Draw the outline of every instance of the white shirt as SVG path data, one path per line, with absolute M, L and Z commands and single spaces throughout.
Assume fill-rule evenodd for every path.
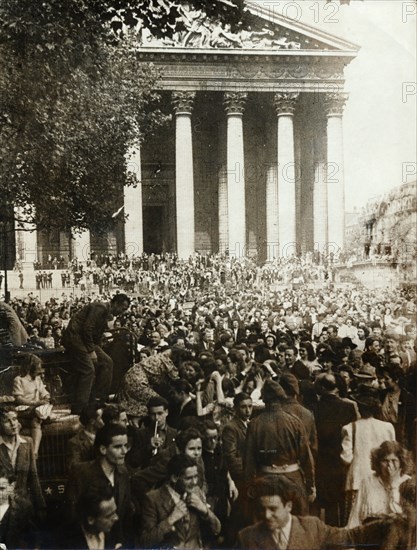
M 292 524 L 292 517 L 293 516 L 289 515 L 289 519 L 286 525 L 283 527 L 274 531 L 272 535 L 278 547 L 282 550 L 286 550 L 288 547 Z
M 1 522 L 4 516 L 9 508 L 9 502 L 6 502 L 0 505 L 0 522 Z
M 87 545 L 89 550 L 104 550 L 105 548 L 105 536 L 103 532 L 99 533 L 98 535 L 86 532 L 83 527 L 83 531 L 86 539 Z
M 371 462 L 371 450 L 378 447 L 385 441 L 395 441 L 395 430 L 391 423 L 372 418 L 366 419 L 360 419 L 355 422 L 355 427 L 352 422 L 342 428 L 342 445 L 341 458 L 345 464 L 349 464 L 349 468 L 346 477 L 346 490 L 358 490 L 365 479 L 369 477 L 372 473 Z
M 6 442 L 0 434 L 0 445 L 4 444 L 7 450 L 9 458 L 14 469 L 16 466 L 17 452 L 20 445 L 20 444 L 24 444 L 28 442 L 19 435 L 16 436 L 11 443 Z

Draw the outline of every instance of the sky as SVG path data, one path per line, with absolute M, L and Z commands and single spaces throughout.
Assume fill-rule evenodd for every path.
M 259 4 L 285 14 L 356 44 L 361 48 L 357 56 L 345 70 L 346 90 L 350 94 L 344 115 L 344 137 L 346 209 L 350 211 L 365 204 L 367 200 L 379 196 L 392 188 L 416 180 L 416 102 L 417 96 L 416 73 L 416 18 L 417 4 L 415 0 L 351 0 L 350 5 L 340 5 L 338 1 L 328 3 L 324 0 L 297 0 L 298 8 L 292 7 L 296 2 L 271 0 L 259 0 Z

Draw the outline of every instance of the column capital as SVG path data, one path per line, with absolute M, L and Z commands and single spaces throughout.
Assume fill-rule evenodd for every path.
M 299 96 L 299 92 L 293 92 L 289 93 L 275 93 L 273 100 L 276 111 L 277 116 L 288 115 L 292 116 L 294 113 L 296 108 L 296 104 Z
M 248 94 L 244 92 L 226 92 L 224 95 L 224 104 L 227 115 L 243 115 L 245 107 L 246 100 Z
M 324 103 L 325 109 L 327 116 L 342 116 L 345 105 L 349 95 L 348 93 L 339 93 L 336 92 L 332 93 L 324 93 Z
M 194 100 L 197 92 L 172 92 L 172 102 L 174 109 L 176 115 L 182 114 L 186 114 L 191 115 L 193 107 Z

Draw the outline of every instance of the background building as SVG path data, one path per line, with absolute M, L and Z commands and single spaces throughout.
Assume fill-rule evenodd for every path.
M 172 114 L 172 123 L 152 139 L 141 144 L 140 150 L 131 151 L 129 165 L 136 173 L 140 182 L 137 187 L 121 190 L 120 206 L 124 206 L 125 222 L 115 222 L 114 229 L 105 237 L 87 233 L 72 236 L 62 231 L 20 232 L 16 239 L 16 257 L 28 263 L 37 260 L 43 265 L 51 258 L 87 260 L 90 253 L 107 254 L 176 251 L 181 259 L 195 253 L 226 252 L 238 256 L 249 254 L 263 261 L 277 257 L 316 250 L 336 252 L 344 247 L 345 209 L 342 113 L 348 96 L 344 92 L 344 69 L 357 54 L 358 47 L 347 41 L 264 8 L 254 2 L 246 2 L 252 18 L 249 29 L 235 33 L 211 20 L 202 12 L 184 10 L 184 30 L 168 42 L 157 40 L 145 33 L 138 35 L 138 55 L 143 62 L 151 62 L 161 69 L 160 88 L 167 111 Z

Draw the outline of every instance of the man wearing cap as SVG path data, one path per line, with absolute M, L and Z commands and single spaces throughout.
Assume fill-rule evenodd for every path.
M 298 513 L 305 515 L 308 511 L 308 500 L 313 501 L 315 497 L 314 464 L 305 429 L 300 420 L 284 411 L 282 405 L 287 396 L 279 383 L 267 379 L 262 390 L 262 399 L 265 404 L 265 410 L 256 418 L 251 421 L 248 429 L 244 459 L 244 468 L 246 479 L 250 480 L 256 476 L 271 475 L 288 477 L 298 486 Z
M 283 410 L 299 418 L 305 428 L 310 448 L 314 458 L 317 456 L 318 445 L 317 440 L 317 432 L 313 413 L 299 403 L 297 399 L 300 393 L 298 380 L 293 374 L 285 373 L 280 377 L 280 384 L 284 390 L 287 396 L 287 400 L 283 404 Z
M 358 371 L 353 373 L 354 377 L 359 384 L 365 384 L 371 386 L 378 387 L 377 376 L 376 374 L 377 370 L 381 365 L 379 357 L 369 352 L 365 352 L 362 356 L 362 366 Z

